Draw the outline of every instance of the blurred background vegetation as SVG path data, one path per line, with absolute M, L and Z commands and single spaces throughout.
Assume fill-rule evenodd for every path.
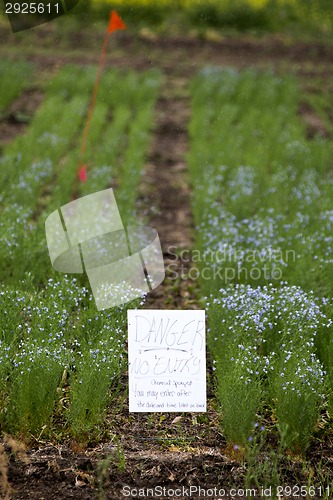
M 333 0 L 161 0 L 157 3 L 153 0 L 82 0 L 72 14 L 80 12 L 86 19 L 95 20 L 106 16 L 111 9 L 116 8 L 126 20 L 140 29 L 145 26 L 160 32 L 168 31 L 179 33 L 193 30 L 199 34 L 208 29 L 219 31 L 223 30 L 226 34 L 241 31 L 259 35 L 268 32 L 284 32 L 296 37 L 330 37 L 333 30 Z
M 330 42 L 332 38 L 333 28 L 333 0 L 161 0 L 157 2 L 153 0 L 80 0 L 77 6 L 65 16 L 55 21 L 56 25 L 62 24 L 64 28 L 76 24 L 82 26 L 94 24 L 105 23 L 112 9 L 116 9 L 131 28 L 131 32 L 145 30 L 147 34 L 160 34 L 181 35 L 186 34 L 211 38 L 238 34 L 244 32 L 256 36 L 260 36 L 269 33 L 276 33 L 285 34 L 287 38 L 304 40 L 318 38 Z M 4 2 L 0 2 L 0 26 L 7 24 L 3 10 Z

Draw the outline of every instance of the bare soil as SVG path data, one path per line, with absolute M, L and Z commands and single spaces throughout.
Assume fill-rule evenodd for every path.
M 69 439 L 61 443 L 44 441 L 42 436 L 31 441 L 26 453 L 26 461 L 21 460 L 6 444 L 6 452 L 9 462 L 7 471 L 13 499 L 114 499 L 125 498 L 121 492 L 125 485 L 138 488 L 160 486 L 170 488 L 190 486 L 213 487 L 244 487 L 245 468 L 242 453 L 229 448 L 222 434 L 215 401 L 212 395 L 212 377 L 209 369 L 208 378 L 208 414 L 183 414 L 180 419 L 175 421 L 176 414 L 134 415 L 128 413 L 126 391 L 126 374 L 124 374 L 124 390 L 121 396 L 122 412 L 116 412 L 110 407 L 107 425 L 99 443 L 79 443 Z M 191 188 L 187 172 L 186 155 L 189 147 L 187 129 L 190 112 L 188 83 L 192 75 L 205 65 L 245 67 L 251 65 L 262 67 L 274 66 L 280 72 L 286 67 L 293 68 L 306 80 L 311 72 L 318 76 L 329 73 L 332 78 L 333 56 L 332 46 L 318 43 L 298 43 L 289 45 L 278 37 L 270 37 L 260 40 L 248 37 L 234 38 L 222 38 L 216 42 L 187 37 L 160 38 L 123 35 L 116 38 L 107 60 L 108 65 L 141 70 L 157 66 L 162 70 L 165 80 L 157 105 L 151 148 L 139 193 L 140 203 L 151 206 L 149 214 L 150 224 L 159 231 L 165 261 L 166 281 L 148 297 L 147 308 L 181 308 L 194 309 L 200 307 L 196 282 L 186 279 L 174 279 L 175 272 L 180 275 L 182 266 L 188 267 L 192 265 L 175 258 L 172 251 L 192 248 L 194 236 L 194 229 L 190 206 Z M 66 39 L 66 45 L 54 44 L 55 34 L 50 27 L 44 27 L 30 35 L 35 44 L 39 40 L 42 47 L 37 51 L 34 43 L 24 45 L 24 37 L 14 37 L 1 26 L 0 35 L 4 41 L 0 49 L 0 57 L 9 55 L 14 60 L 25 56 L 36 64 L 40 74 L 46 79 L 62 65 L 67 63 L 96 64 L 99 52 L 98 37 L 92 32 L 74 34 Z M 0 120 L 0 146 L 7 142 L 23 131 L 42 99 L 41 91 L 31 86 L 13 105 L 6 116 Z M 323 461 L 323 468 L 332 479 L 333 448 L 325 436 L 325 446 L 319 429 L 308 455 L 309 465 L 314 471 L 319 459 Z M 306 484 L 307 473 L 298 457 L 291 457 L 288 462 L 280 464 L 291 484 Z M 300 111 L 309 127 L 309 136 L 319 133 L 327 136 L 324 125 L 311 109 L 304 106 Z M 77 48 L 81 45 L 83 50 L 78 54 Z M 171 499 L 175 497 L 169 495 L 162 498 Z

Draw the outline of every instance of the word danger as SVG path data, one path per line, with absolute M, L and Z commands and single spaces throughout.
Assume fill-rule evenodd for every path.
M 204 345 L 204 321 L 194 319 L 184 324 L 177 319 L 165 318 L 156 318 L 154 315 L 151 319 L 146 316 L 137 314 L 135 318 L 135 341 L 143 344 L 161 346 L 170 347 L 180 347 L 201 350 Z

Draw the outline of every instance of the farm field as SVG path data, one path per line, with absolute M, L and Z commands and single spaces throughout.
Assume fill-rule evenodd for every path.
M 258 499 L 262 488 L 286 486 L 279 498 L 290 497 L 289 487 L 306 487 L 308 498 L 329 498 L 332 486 L 333 339 L 332 248 L 332 128 L 333 106 L 332 96 L 333 46 L 318 42 L 285 43 L 277 37 L 253 38 L 249 35 L 210 41 L 187 37 L 162 38 L 143 34 L 120 33 L 111 40 L 85 153 L 86 180 L 77 177 L 80 142 L 96 72 L 103 31 L 83 30 L 73 34 L 53 23 L 16 37 L 0 27 L 5 42 L 0 48 L 0 206 L 1 210 L 0 369 L 1 482 L 4 495 L 12 488 L 12 498 L 121 498 L 124 484 L 137 488 L 165 486 L 170 492 L 181 485 L 241 490 L 255 490 Z M 44 218 L 69 200 L 113 186 L 124 224 L 147 223 L 159 230 L 167 273 L 164 284 L 146 297 L 118 308 L 97 312 L 86 278 L 52 271 L 45 240 Z M 206 414 L 154 414 L 138 416 L 128 413 L 127 389 L 126 308 L 207 309 L 208 346 L 208 410 Z M 170 493 L 163 498 L 177 498 Z

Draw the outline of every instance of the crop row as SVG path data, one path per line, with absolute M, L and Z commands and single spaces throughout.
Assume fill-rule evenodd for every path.
M 160 25 L 165 29 L 172 18 L 172 25 L 182 29 L 191 26 L 202 28 L 209 26 L 216 29 L 235 29 L 241 31 L 251 30 L 288 31 L 293 34 L 300 29 L 310 32 L 331 33 L 333 23 L 331 6 L 329 0 L 313 0 L 309 2 L 298 0 L 198 0 L 163 0 L 157 4 L 151 0 L 94 0 L 89 0 L 89 5 L 93 13 L 102 15 L 106 13 L 111 6 L 117 8 L 128 22 L 137 27 L 142 22 Z
M 26 132 L 5 147 L 1 158 L 0 183 L 2 219 L 0 249 L 1 272 L 4 282 L 0 290 L 0 420 L 2 428 L 11 432 L 38 433 L 46 423 L 48 433 L 52 427 L 52 420 L 59 420 L 81 439 L 98 432 L 97 423 L 101 422 L 110 397 L 110 386 L 122 369 L 125 351 L 126 307 L 115 308 L 105 312 L 96 312 L 96 307 L 85 277 L 67 277 L 53 271 L 48 255 L 45 237 L 45 218 L 53 211 L 77 197 L 113 186 L 124 225 L 134 220 L 138 185 L 144 164 L 150 137 L 153 109 L 160 81 L 160 73 L 153 71 L 143 73 L 107 71 L 100 85 L 97 103 L 93 114 L 84 157 L 79 156 L 83 128 L 96 72 L 94 67 L 65 66 L 53 79 L 45 91 L 45 97 Z M 87 179 L 84 183 L 78 179 L 77 172 L 81 162 L 87 164 Z M 142 301 L 139 299 L 129 304 L 135 308 Z
M 1 227 L 3 237 L 0 244 L 1 268 L 2 276 L 15 279 L 28 267 L 26 259 L 29 254 L 29 269 L 33 269 L 37 281 L 43 279 L 45 271 L 49 268 L 44 233 L 44 220 L 49 213 L 72 199 L 74 193 L 81 195 L 107 188 L 114 183 L 118 185 L 118 202 L 125 224 L 133 215 L 136 196 L 135 186 L 140 177 L 148 144 L 153 107 L 159 82 L 159 74 L 153 71 L 143 75 L 131 73 L 124 75 L 114 72 L 105 75 L 100 90 L 100 97 L 92 119 L 84 161 L 88 166 L 88 180 L 84 183 L 79 183 L 77 176 L 80 142 L 87 108 L 95 74 L 94 68 L 66 67 L 53 80 L 47 92 L 45 100 L 37 112 L 26 134 L 19 137 L 4 149 L 1 159 L 0 181 L 1 203 L 4 212 Z
M 326 400 L 332 410 L 332 315 L 333 311 L 332 294 L 333 263 L 332 256 L 332 210 L 333 178 L 330 169 L 332 150 L 330 142 L 318 135 L 309 141 L 304 123 L 299 116 L 299 90 L 294 78 L 280 77 L 270 72 L 223 70 L 207 68 L 194 80 L 192 88 L 192 116 L 190 126 L 191 146 L 189 156 L 189 165 L 193 191 L 192 206 L 196 224 L 198 260 L 201 287 L 205 295 L 209 325 L 209 346 L 214 359 L 217 379 L 217 393 L 221 406 L 224 430 L 231 441 L 244 446 L 250 437 L 254 422 L 268 411 L 276 416 L 282 446 L 304 450 L 308 445 L 320 411 Z

